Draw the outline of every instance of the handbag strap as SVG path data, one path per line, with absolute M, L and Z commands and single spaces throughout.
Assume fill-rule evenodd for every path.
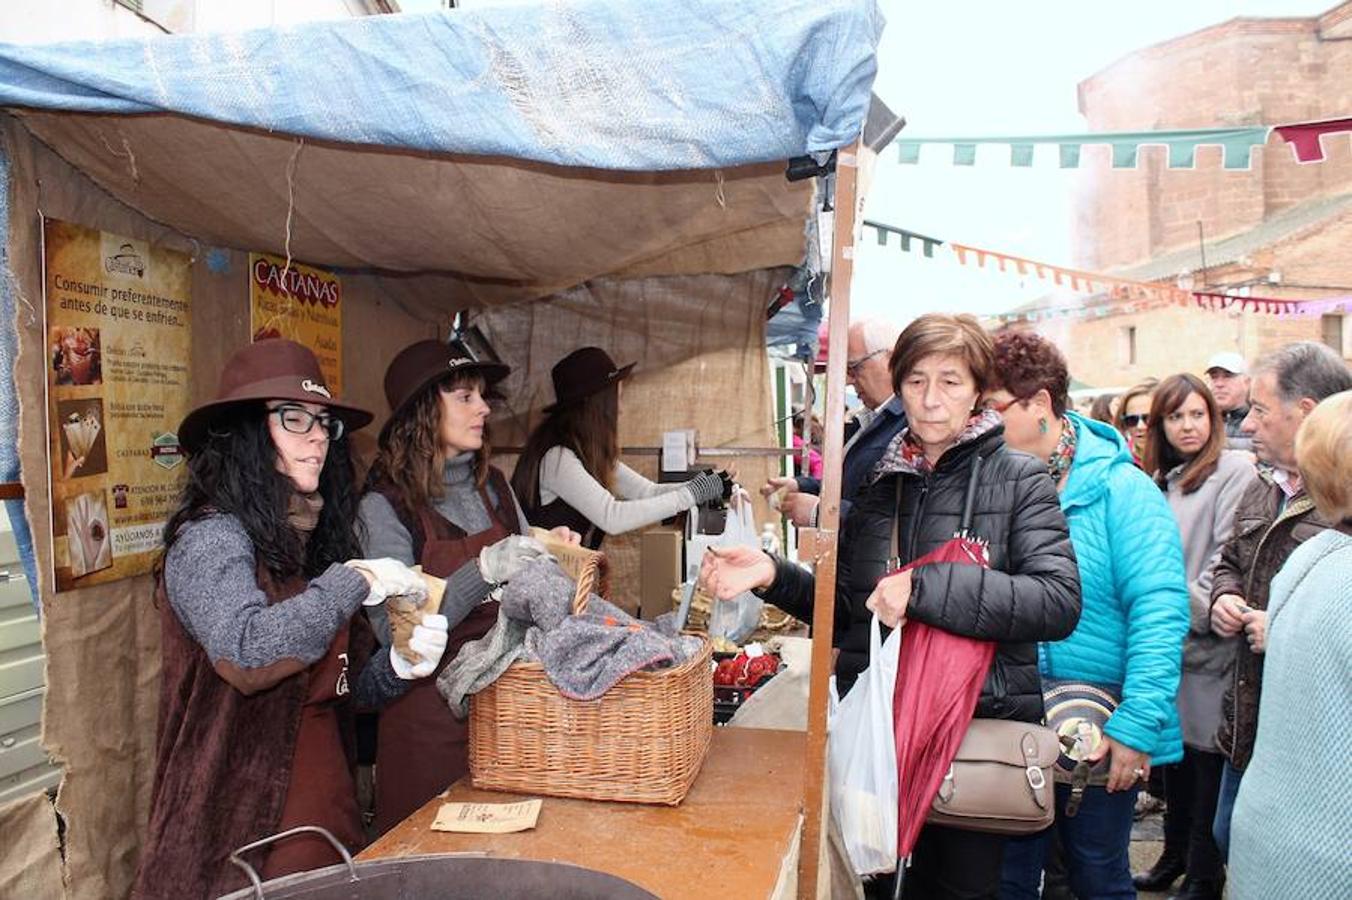
M 980 472 L 986 458 L 978 453 L 973 459 L 964 495 L 963 509 L 956 537 L 970 537 L 971 524 L 974 514 L 976 491 Z M 903 566 L 900 558 L 899 537 L 900 508 L 903 486 L 903 477 L 897 473 L 895 491 L 890 543 L 891 554 L 887 561 L 885 572 L 890 573 L 897 571 Z

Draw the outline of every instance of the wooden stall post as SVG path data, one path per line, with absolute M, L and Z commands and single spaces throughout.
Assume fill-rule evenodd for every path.
M 798 897 L 813 900 L 817 895 L 820 851 L 824 829 L 823 803 L 826 769 L 827 707 L 832 658 L 837 542 L 840 515 L 845 379 L 850 292 L 854 255 L 855 224 L 858 214 L 857 184 L 859 144 L 857 140 L 837 155 L 835 214 L 832 241 L 832 265 L 829 280 L 829 324 L 823 470 L 817 530 L 806 542 L 815 562 L 812 663 L 808 710 L 803 809 L 804 824 L 799 863 Z

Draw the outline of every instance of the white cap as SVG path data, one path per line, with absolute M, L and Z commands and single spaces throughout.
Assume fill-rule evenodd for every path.
M 1246 364 L 1244 359 L 1240 354 L 1232 352 L 1222 352 L 1212 356 L 1208 362 L 1205 371 L 1209 372 L 1215 369 L 1220 369 L 1236 375 L 1246 374 Z

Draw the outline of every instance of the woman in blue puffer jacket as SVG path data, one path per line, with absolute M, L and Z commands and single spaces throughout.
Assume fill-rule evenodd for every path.
M 986 393 L 986 406 L 1003 414 L 1007 444 L 1046 460 L 1069 525 L 1081 575 L 1083 606 L 1079 624 L 1069 638 L 1039 646 L 1042 678 L 1092 684 L 1106 689 L 1120 701 L 1103 729 L 1103 739 L 1089 759 L 1103 761 L 1107 784 L 1090 785 L 1073 816 L 1065 814 L 1070 785 L 1057 784 L 1057 826 L 1073 893 L 1081 898 L 1135 898 L 1128 854 L 1135 798 L 1151 767 L 1182 759 L 1182 738 L 1175 701 L 1181 673 L 1182 647 L 1189 625 L 1188 593 L 1179 529 L 1162 493 L 1134 463 L 1123 438 L 1111 427 L 1066 411 L 1068 376 L 1065 360 L 1053 344 L 1032 333 L 1005 333 L 996 338 L 997 366 L 1003 385 Z M 1003 900 L 1037 899 L 1040 880 L 1052 830 L 1007 844 L 1001 892 Z

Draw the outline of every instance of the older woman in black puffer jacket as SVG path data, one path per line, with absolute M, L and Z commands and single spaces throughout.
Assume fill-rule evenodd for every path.
M 1064 638 L 1073 631 L 1080 613 L 1080 584 L 1068 531 L 1046 463 L 1005 447 L 998 413 L 980 411 L 981 391 L 993 381 L 993 350 L 990 338 L 973 317 L 932 314 L 916 319 L 898 339 L 891 361 L 892 383 L 910 422 L 884 454 L 869 485 L 856 501 L 840 540 L 835 619 L 838 686 L 846 691 L 868 663 L 868 629 L 873 612 L 889 627 L 909 619 L 961 635 L 999 644 L 978 703 L 975 716 L 1040 722 L 1044 716 L 1036 643 Z M 907 898 L 996 897 L 1005 838 L 926 825 L 915 848 L 906 883 Z M 723 599 L 752 588 L 773 604 L 810 622 L 815 578 L 794 564 L 746 547 L 710 550 L 701 572 L 708 591 Z M 973 535 L 989 543 L 990 569 L 951 563 L 924 566 L 885 578 L 895 522 L 900 561 L 907 562 L 929 553 L 953 537 L 970 501 Z

